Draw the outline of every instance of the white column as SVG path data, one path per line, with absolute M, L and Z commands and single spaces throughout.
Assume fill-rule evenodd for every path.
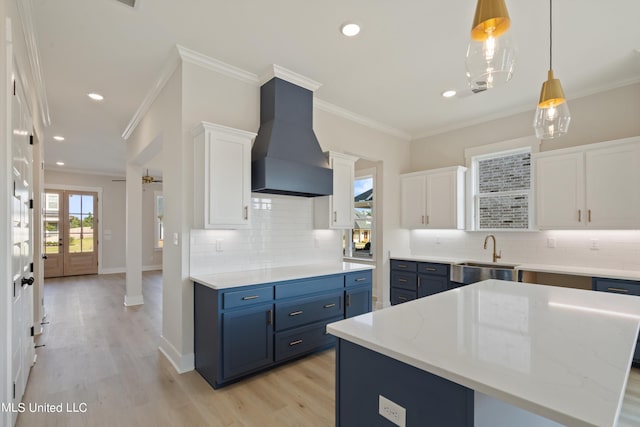
M 124 303 L 127 306 L 140 305 L 144 303 L 142 292 L 142 179 L 142 166 L 132 163 L 127 163 L 126 176 L 126 293 Z

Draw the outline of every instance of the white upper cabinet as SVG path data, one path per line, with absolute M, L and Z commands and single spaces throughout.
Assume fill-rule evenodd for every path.
M 607 142 L 535 154 L 534 160 L 537 223 L 540 229 L 573 229 L 577 228 L 610 229 L 637 229 L 640 225 L 640 138 L 631 138 L 623 140 Z
M 464 229 L 464 176 L 466 168 L 459 166 L 452 167 L 401 175 L 401 223 L 404 228 L 459 229 Z
M 349 229 L 353 228 L 354 222 L 354 174 L 356 157 L 340 153 L 330 151 L 326 153 L 333 172 L 333 195 L 314 198 L 314 227 L 317 229 Z
M 231 229 L 248 227 L 249 223 L 251 188 L 251 146 L 256 134 L 219 125 L 203 122 L 193 129 L 194 147 L 194 222 L 195 228 L 216 229 Z

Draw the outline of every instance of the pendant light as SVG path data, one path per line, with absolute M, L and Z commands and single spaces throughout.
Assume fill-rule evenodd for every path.
M 559 137 L 567 133 L 571 119 L 569 109 L 559 79 L 554 78 L 552 66 L 552 0 L 549 0 L 550 3 L 549 62 L 548 80 L 543 83 L 537 108 L 534 120 L 534 125 L 536 136 L 540 139 L 551 139 Z
M 465 62 L 469 84 L 472 89 L 489 89 L 509 81 L 512 77 L 515 63 L 515 46 L 512 41 L 509 30 L 511 21 L 504 0 L 478 0 L 471 31 L 471 39 L 468 46 Z

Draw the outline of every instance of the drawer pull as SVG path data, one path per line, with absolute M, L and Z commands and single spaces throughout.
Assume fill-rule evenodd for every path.
M 437 269 L 432 267 L 426 267 L 425 270 L 428 271 L 437 271 Z
M 399 296 L 398 299 L 402 301 L 407 301 L 409 300 L 405 297 Z
M 289 343 L 290 348 L 291 347 L 301 344 L 304 341 L 300 339 L 297 340 L 293 341 Z
M 303 314 L 303 311 L 301 310 L 298 311 L 290 312 L 289 315 L 291 317 L 297 316 Z
M 397 267 L 400 268 L 408 268 L 408 266 L 404 264 L 398 264 Z
M 407 279 L 400 278 L 399 277 L 398 282 L 402 283 L 406 283 L 407 281 Z
M 331 308 L 336 306 L 336 304 L 334 303 L 330 303 L 332 304 L 325 304 L 324 307 L 326 309 Z
M 248 296 L 242 297 L 242 299 L 243 301 L 256 299 L 260 297 L 257 295 L 250 295 L 252 296 Z
M 628 293 L 629 291 L 628 289 L 616 288 L 615 288 L 610 287 L 606 289 L 611 292 Z
M 360 278 L 355 279 L 356 282 L 361 282 L 366 280 L 366 278 L 364 277 Z

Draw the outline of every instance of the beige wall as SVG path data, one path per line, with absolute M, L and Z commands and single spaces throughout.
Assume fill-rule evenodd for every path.
M 101 273 L 123 272 L 125 268 L 125 223 L 126 205 L 125 182 L 112 182 L 118 177 L 46 170 L 44 180 L 44 189 L 48 186 L 63 186 L 75 188 L 90 187 L 102 189 L 102 216 L 99 220 L 103 233 L 100 249 L 102 253 Z M 144 269 L 156 268 L 162 264 L 162 252 L 153 250 L 153 222 L 148 219 L 153 218 L 153 191 L 162 188 L 160 184 L 150 184 L 144 186 L 141 196 L 143 200 L 143 217 L 142 243 L 143 252 L 141 261 Z
M 640 83 L 577 99 L 569 99 L 572 121 L 568 134 L 558 139 L 542 142 L 541 151 L 550 150 L 640 135 Z M 533 104 L 531 111 L 500 119 L 413 141 L 411 145 L 411 169 L 404 172 L 432 169 L 441 167 L 465 164 L 464 149 L 471 147 L 533 135 L 534 133 L 532 126 L 535 109 Z M 490 92 L 482 96 L 491 96 Z

